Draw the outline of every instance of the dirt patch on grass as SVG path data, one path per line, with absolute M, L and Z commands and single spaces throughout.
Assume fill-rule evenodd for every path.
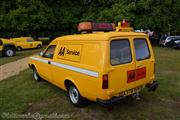
M 0 66 L 0 81 L 7 78 L 18 74 L 22 71 L 28 68 L 28 61 L 29 57 L 28 57 L 21 59 L 14 62 L 11 62 Z

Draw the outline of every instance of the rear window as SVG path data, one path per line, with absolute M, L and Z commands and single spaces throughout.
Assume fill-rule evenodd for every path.
M 140 38 L 136 39 L 134 39 L 134 43 L 136 56 L 136 60 L 142 60 L 146 59 L 150 57 L 150 54 L 146 39 Z
M 110 59 L 111 65 L 117 65 L 121 64 L 130 63 L 132 60 L 131 52 L 130 47 L 129 40 L 127 39 L 121 39 L 119 40 L 112 40 L 110 44 Z

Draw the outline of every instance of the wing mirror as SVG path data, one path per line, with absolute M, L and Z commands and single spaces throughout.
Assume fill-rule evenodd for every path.
M 43 56 L 43 52 L 41 52 L 40 51 L 39 56 Z

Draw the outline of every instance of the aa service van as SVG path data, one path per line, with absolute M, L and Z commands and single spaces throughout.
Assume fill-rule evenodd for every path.
M 99 32 L 75 35 L 70 35 L 57 38 L 51 42 L 45 50 L 38 55 L 30 57 L 29 65 L 33 72 L 34 79 L 38 81 L 44 79 L 59 87 L 68 92 L 69 99 L 72 104 L 76 106 L 83 106 L 86 100 L 95 101 L 104 105 L 110 105 L 116 103 L 120 100 L 128 96 L 136 94 L 140 92 L 143 88 L 147 87 L 149 91 L 153 91 L 158 87 L 158 83 L 154 81 L 154 70 L 155 60 L 152 48 L 148 38 L 145 34 L 141 33 L 127 32 L 121 32 L 114 31 L 110 32 Z M 101 26 L 95 25 L 99 27 Z

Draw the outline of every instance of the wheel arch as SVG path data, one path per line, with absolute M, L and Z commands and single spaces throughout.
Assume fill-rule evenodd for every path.
M 5 47 L 2 48 L 13 47 L 15 49 L 16 48 L 15 45 L 11 44 L 6 44 L 2 45 Z
M 29 67 L 32 69 L 36 69 L 37 71 L 37 68 L 35 64 L 29 64 Z
M 67 91 L 68 91 L 68 88 L 70 84 L 73 84 L 78 90 L 81 95 L 82 95 L 81 92 L 80 88 L 79 87 L 75 81 L 75 80 L 70 78 L 66 78 L 64 81 L 64 86 Z
M 18 48 L 22 49 L 24 49 L 20 46 L 15 47 L 18 49 Z

